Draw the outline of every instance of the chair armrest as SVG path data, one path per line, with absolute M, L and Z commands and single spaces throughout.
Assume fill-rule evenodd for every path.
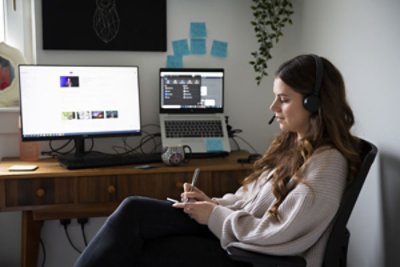
M 304 258 L 299 256 L 274 256 L 266 254 L 259 253 L 246 250 L 235 247 L 227 247 L 227 251 L 230 257 L 235 260 L 250 263 L 254 266 L 273 267 L 279 266 L 280 267 L 306 267 L 306 262 Z

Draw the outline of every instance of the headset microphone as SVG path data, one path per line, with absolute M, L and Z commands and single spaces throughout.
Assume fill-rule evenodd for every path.
M 276 116 L 274 114 L 270 120 L 269 120 L 268 124 L 271 125 L 274 120 Z

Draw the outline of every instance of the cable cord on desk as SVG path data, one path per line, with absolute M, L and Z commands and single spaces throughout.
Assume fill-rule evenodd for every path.
M 117 154 L 125 154 L 134 152 L 138 153 L 139 151 L 142 153 L 152 153 L 161 151 L 161 138 L 160 140 L 161 135 L 158 128 L 158 132 L 152 133 L 146 131 L 142 131 L 145 135 L 141 137 L 138 145 L 132 147 L 128 142 L 128 138 L 137 138 L 137 136 L 129 137 L 122 137 L 123 146 L 115 145 L 112 146 L 112 150 Z M 53 140 L 49 140 L 49 145 L 50 151 L 43 151 L 42 154 L 45 155 L 57 156 L 58 155 L 66 155 L 71 153 L 76 150 L 75 146 L 69 147 L 74 143 L 73 139 L 69 139 L 64 143 L 57 147 L 53 146 Z M 150 148 L 150 152 L 145 152 L 145 145 L 151 141 L 153 141 L 153 144 Z M 87 152 L 93 151 L 95 141 L 92 137 L 90 146 L 87 150 Z M 156 126 L 160 126 L 156 125 L 150 124 L 142 127 Z
M 131 153 L 132 152 L 136 152 L 137 150 L 141 150 L 139 151 L 144 154 L 148 153 L 149 152 L 145 152 L 144 147 L 148 142 L 153 141 L 153 147 L 154 148 L 150 149 L 150 153 L 152 153 L 156 151 L 161 151 L 161 143 L 160 138 L 161 134 L 160 133 L 148 134 L 141 138 L 140 142 L 137 146 L 133 147 L 130 146 L 127 142 L 127 137 L 124 137 L 123 140 L 124 145 L 123 147 L 117 146 L 113 146 L 113 150 L 118 154 L 122 153 L 117 149 L 122 149 L 123 150 L 122 154 Z M 158 143 L 157 141 L 158 138 Z
M 245 139 L 238 135 L 232 135 L 234 136 L 230 137 L 230 141 L 231 139 L 235 144 L 237 148 L 237 150 L 241 150 L 241 148 L 239 144 L 236 139 L 236 138 L 243 142 L 249 147 L 252 149 L 255 154 L 258 154 L 257 150 L 247 141 Z
M 237 150 L 241 150 L 240 146 L 236 139 L 237 138 L 239 139 L 252 149 L 255 154 L 258 154 L 257 150 L 247 141 L 237 134 L 242 133 L 242 130 L 240 129 L 233 129 L 233 128 L 229 123 L 229 116 L 225 116 L 225 120 L 227 127 L 228 135 L 230 140 L 236 144 Z

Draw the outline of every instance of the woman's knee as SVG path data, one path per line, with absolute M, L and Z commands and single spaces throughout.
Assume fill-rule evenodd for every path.
M 118 210 L 133 210 L 143 205 L 144 204 L 138 204 L 145 201 L 145 198 L 141 196 L 128 196 L 122 201 L 117 209 Z
M 123 200 L 119 206 L 115 211 L 112 216 L 112 220 L 119 218 L 124 220 L 131 221 L 132 223 L 140 221 L 140 222 L 147 221 L 159 220 L 160 216 L 168 217 L 177 215 L 178 212 L 180 216 L 182 212 L 179 210 L 174 208 L 173 209 L 170 202 L 143 196 L 129 196 Z
M 144 203 L 145 202 L 146 202 L 145 198 L 140 196 L 129 196 L 124 199 L 119 205 L 116 210 L 112 213 L 108 220 L 111 222 L 114 222 L 120 220 L 128 221 L 132 216 L 136 217 L 143 211 Z

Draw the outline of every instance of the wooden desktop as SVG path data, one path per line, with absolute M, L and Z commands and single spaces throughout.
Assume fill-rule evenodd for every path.
M 194 169 L 198 166 L 201 170 L 197 185 L 206 193 L 211 196 L 221 196 L 228 192 L 234 192 L 240 185 L 240 181 L 251 171 L 251 165 L 237 163 L 238 158 L 247 158 L 248 153 L 243 151 L 236 151 L 226 157 L 220 158 L 192 159 L 188 164 L 175 167 L 167 166 L 162 163 L 152 164 L 155 168 L 145 169 L 139 169 L 132 166 L 117 166 L 113 167 L 69 170 L 61 167 L 55 159 L 30 162 L 24 162 L 19 160 L 5 159 L 0 163 L 0 211 L 22 211 L 21 265 L 24 267 L 37 266 L 41 231 L 43 221 L 56 219 L 71 218 L 100 217 L 109 215 L 125 197 L 132 195 L 140 195 L 163 199 L 167 197 L 180 198 L 183 182 L 190 182 Z M 34 171 L 8 171 L 9 167 L 17 164 L 35 164 L 40 167 Z

